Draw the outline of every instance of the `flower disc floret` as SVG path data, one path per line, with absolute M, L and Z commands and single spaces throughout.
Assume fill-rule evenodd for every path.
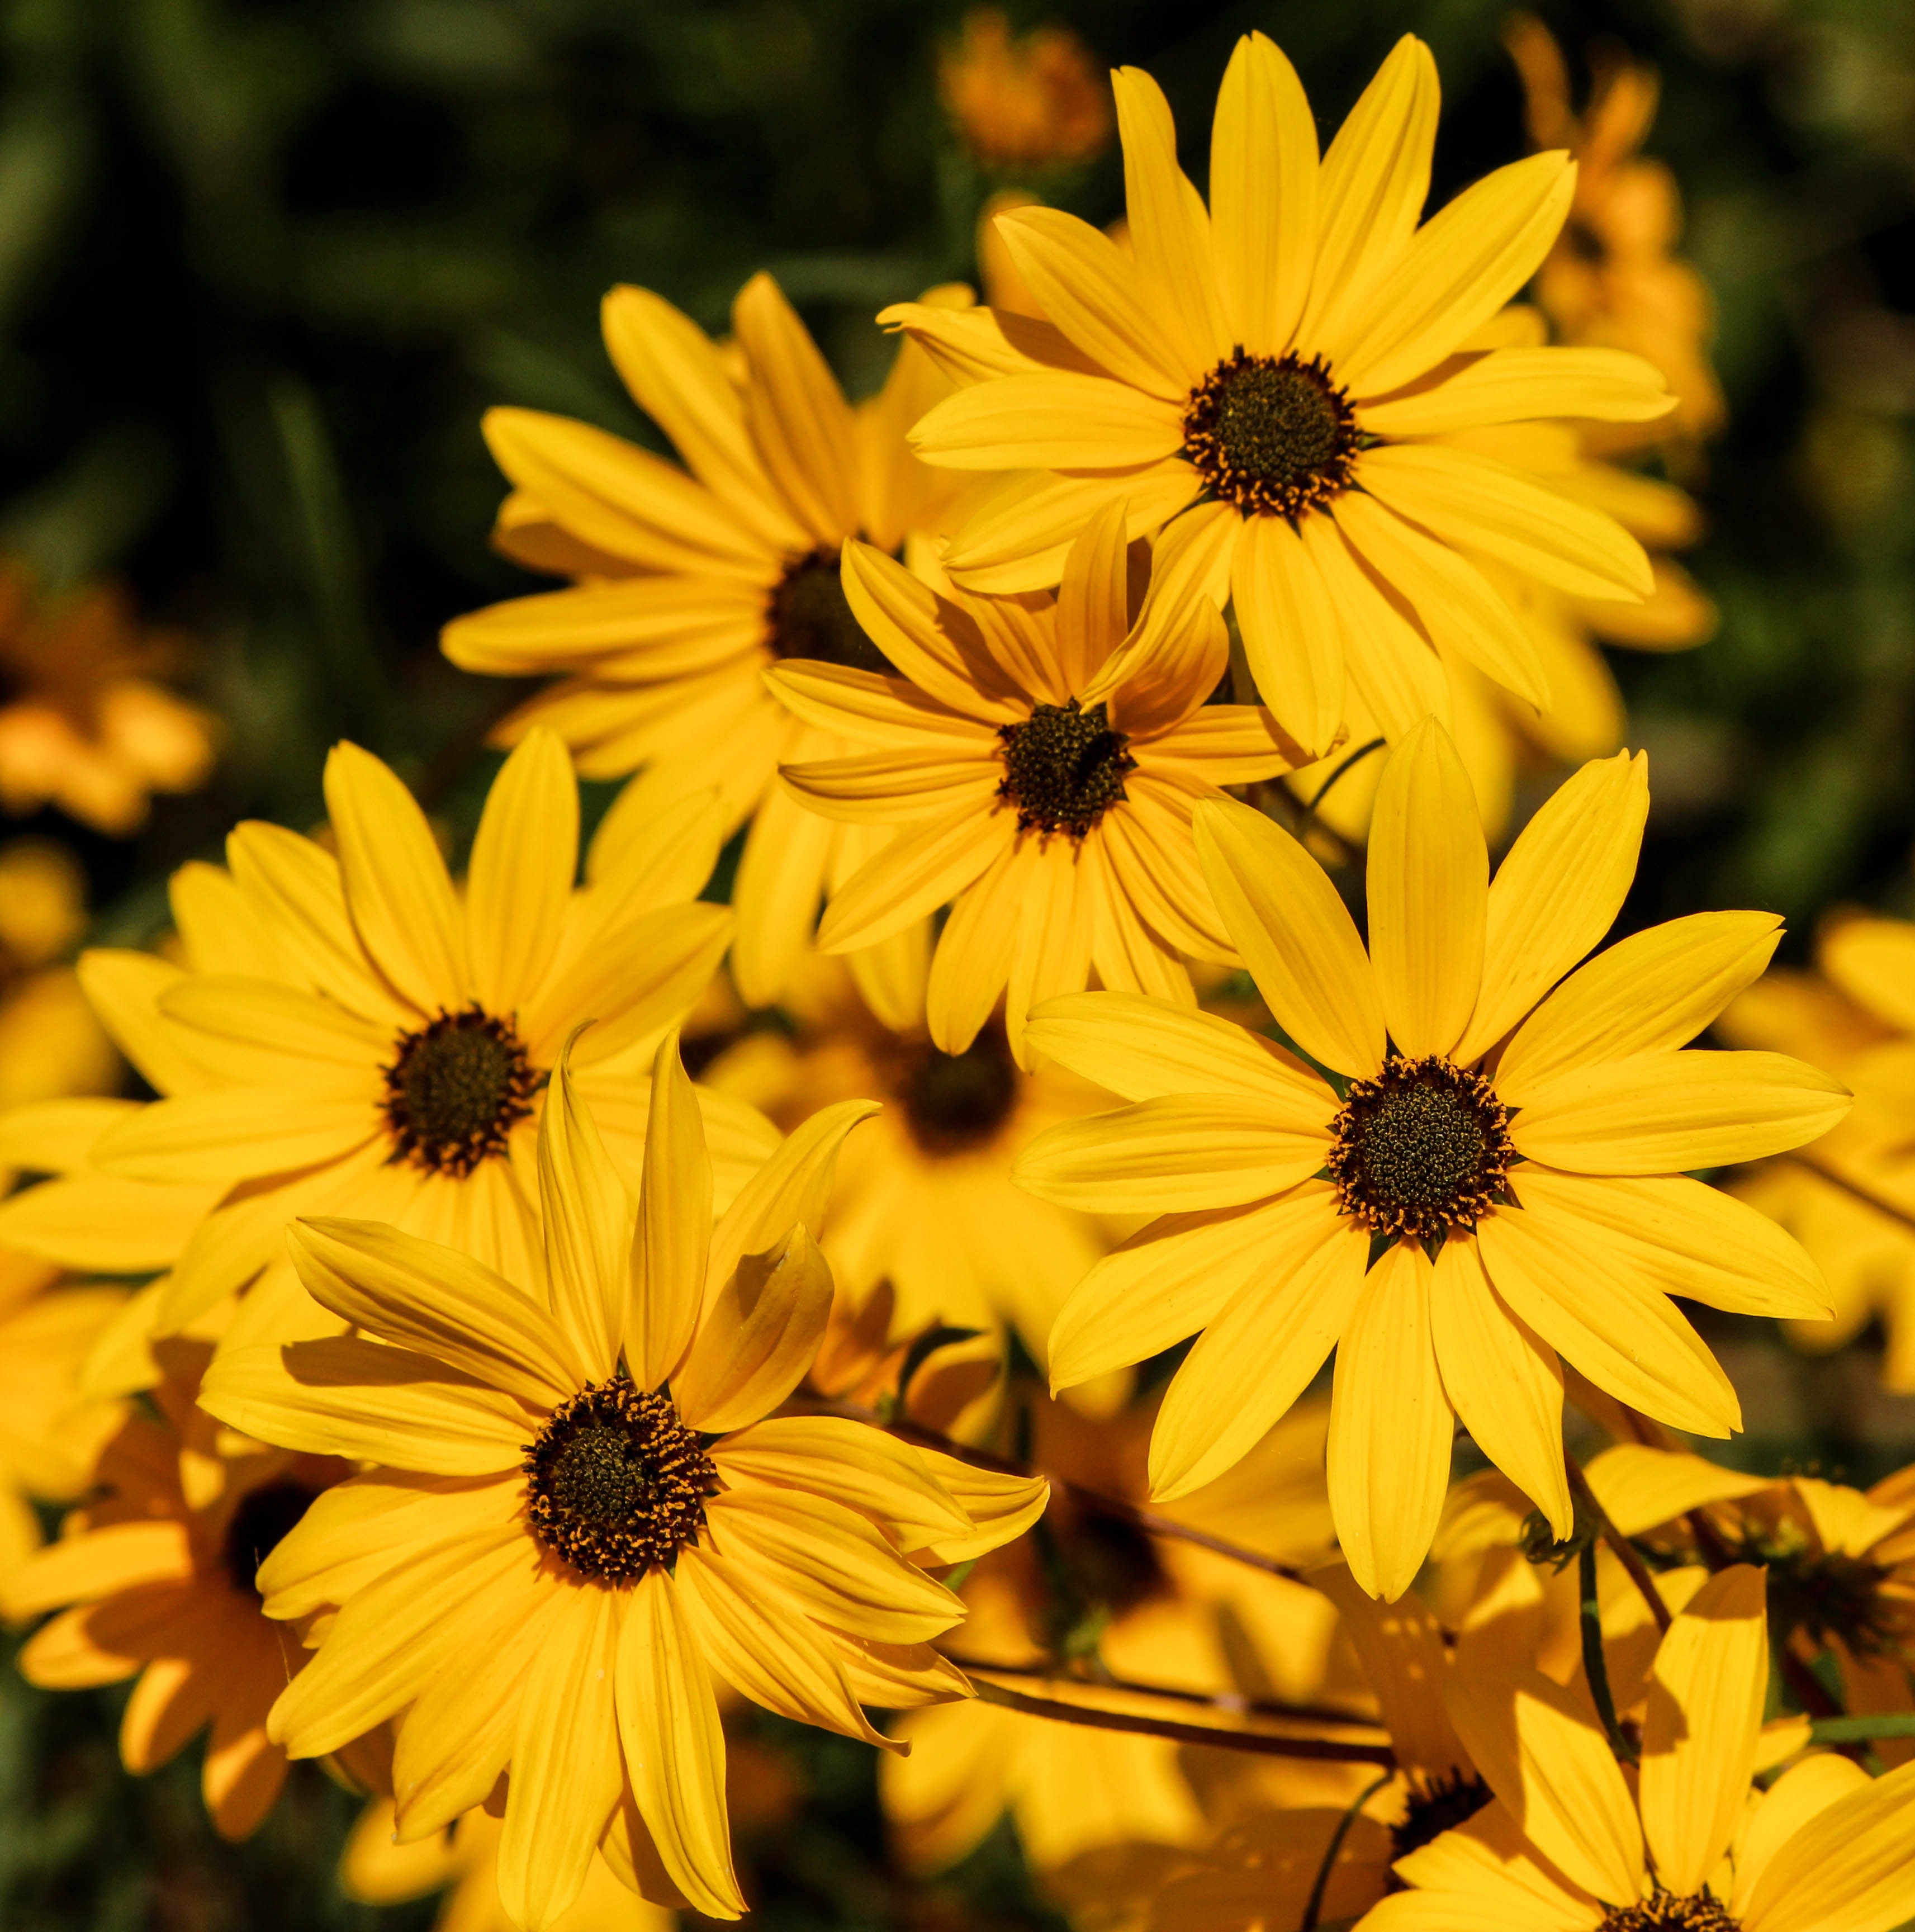
M 1633 1905 L 1611 1910 L 1604 1918 L 1597 1932 L 1739 1932 L 1738 1924 L 1716 1900 L 1705 1894 L 1683 1896 L 1659 1892 Z
M 1293 352 L 1278 358 L 1248 353 L 1240 346 L 1209 372 L 1192 392 L 1184 416 L 1184 454 L 1198 470 L 1214 496 L 1233 504 L 1245 514 L 1278 514 L 1293 519 L 1328 502 L 1350 485 L 1359 440 L 1353 406 L 1320 356 L 1305 361 Z
M 1430 1843 L 1445 1832 L 1464 1824 L 1490 1803 L 1493 1794 L 1482 1778 L 1454 1770 L 1434 1778 L 1424 1788 L 1411 1791 L 1403 1817 L 1390 1828 L 1392 1863 Z
M 789 565 L 769 593 L 767 603 L 768 641 L 776 658 L 817 661 L 880 674 L 893 674 L 893 667 L 863 630 L 851 610 L 841 586 L 840 554 L 837 550 L 821 548 L 805 554 Z
M 383 1070 L 385 1088 L 384 1106 L 400 1156 L 427 1171 L 466 1177 L 487 1158 L 507 1152 L 511 1128 L 530 1113 L 538 1077 L 524 1047 L 511 1024 L 474 1006 L 456 1013 L 443 1011 L 424 1028 L 400 1034 L 394 1060 Z
M 1377 1078 L 1353 1081 L 1335 1121 L 1326 1168 L 1338 1189 L 1339 1208 L 1375 1234 L 1439 1240 L 1452 1226 L 1473 1228 L 1496 1202 L 1517 1154 L 1507 1132 L 1509 1113 L 1486 1080 L 1438 1055 L 1409 1060 L 1392 1054 Z
M 718 1472 L 697 1434 L 685 1424 L 669 1396 L 642 1392 L 622 1373 L 584 1389 L 553 1411 L 521 1465 L 529 1478 L 528 1514 L 537 1540 L 582 1574 L 601 1583 L 634 1582 L 649 1569 L 668 1568 L 681 1550 L 695 1541 L 706 1520 L 703 1500 L 718 1487 Z
M 1066 832 L 1074 841 L 1085 838 L 1110 806 L 1127 799 L 1123 776 L 1137 766 L 1125 734 L 1110 728 L 1107 705 L 1101 701 L 1086 710 L 1074 698 L 1064 705 L 1037 703 L 1026 722 L 999 727 L 1005 773 L 996 794 L 1017 806 L 1019 831 Z

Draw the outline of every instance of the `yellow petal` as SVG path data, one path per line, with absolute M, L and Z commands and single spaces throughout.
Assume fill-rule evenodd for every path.
M 456 1010 L 466 1001 L 468 971 L 463 922 L 448 874 L 424 814 L 400 780 L 382 762 L 349 742 L 341 742 L 328 754 L 324 779 L 328 810 L 339 850 L 342 880 L 355 928 L 369 955 L 395 990 L 424 1013 Z
M 1041 860 L 1036 842 L 1027 840 L 1007 844 L 987 869 L 959 895 L 940 935 L 926 988 L 926 1025 L 935 1046 L 947 1054 L 959 1054 L 968 1048 L 996 1005 L 1008 979 L 1029 877 Z
M 877 1102 L 850 1100 L 820 1108 L 802 1123 L 740 1190 L 712 1235 L 705 1281 L 705 1300 L 709 1306 L 745 1255 L 762 1253 L 784 1240 L 794 1225 L 814 1228 L 824 1226 L 841 1144 L 852 1130 L 879 1110 Z
M 1915 928 L 1903 921 L 1855 917 L 1837 925 L 1821 940 L 1818 956 L 1822 970 L 1857 1004 L 1893 1026 L 1915 1030 Z
M 118 1522 L 63 1539 L 35 1552 L 7 1582 L 0 1598 L 8 1618 L 22 1622 L 49 1610 L 77 1603 L 95 1602 L 127 1590 L 187 1582 L 193 1574 L 193 1555 L 184 1522 L 169 1521 Z
M 562 1329 L 529 1296 L 468 1255 L 373 1222 L 321 1218 L 297 1221 L 287 1235 L 292 1256 L 308 1292 L 343 1320 L 402 1347 L 419 1350 L 487 1384 L 546 1406 L 564 1400 L 592 1379 Z
M 1608 760 L 1591 760 L 1556 790 L 1530 819 L 1499 866 L 1488 896 L 1482 992 L 1457 1056 L 1465 1065 L 1476 1059 L 1521 1019 L 1542 994 L 1599 940 L 1614 921 L 1633 878 L 1649 801 L 1644 760 L 1620 753 Z
M 1122 498 L 1114 500 L 1089 520 L 1069 550 L 1057 594 L 1053 647 L 1064 687 L 1077 694 L 1122 641 L 1131 628 L 1128 612 L 1128 506 Z
M 1338 608 L 1294 526 L 1285 518 L 1259 516 L 1244 520 L 1232 552 L 1230 592 L 1248 666 L 1263 703 L 1302 748 L 1318 756 L 1327 754 L 1343 726 L 1346 673 Z
M 996 218 L 996 230 L 1048 320 L 1092 362 L 1119 380 L 1167 401 L 1181 401 L 1193 376 L 1143 290 L 1138 266 L 1101 232 L 1072 215 L 1034 206 L 1005 212 Z
M 963 385 L 1007 374 L 1035 373 L 1044 368 L 1062 368 L 1095 373 L 1098 365 L 1084 355 L 1052 323 L 1010 310 L 982 306 L 950 308 L 926 302 L 894 304 L 879 312 L 877 323 L 887 330 L 903 332 L 944 376 Z M 1002 216 L 993 217 L 992 242 L 997 241 L 995 224 Z
M 619 1600 L 609 1592 L 587 1588 L 562 1592 L 562 1608 L 528 1674 L 520 1699 L 496 1871 L 499 1903 L 514 1924 L 527 1932 L 544 1932 L 574 1903 L 584 1884 L 597 1842 L 619 1793 L 621 1772 L 610 1679 L 619 1646 Z
M 1367 866 L 1371 958 L 1386 1026 L 1400 1052 L 1410 1057 L 1449 1054 L 1470 1017 L 1480 984 L 1488 872 L 1487 850 L 1470 780 L 1446 731 L 1430 718 L 1389 754 L 1374 807 Z
M 1140 69 L 1122 67 L 1112 77 L 1125 170 L 1128 224 L 1140 289 L 1191 379 L 1230 351 L 1230 342 L 1219 308 L 1212 271 L 1209 218 L 1200 198 L 1177 164 L 1175 130 L 1169 106 L 1155 80 Z
M 1915 1861 L 1908 1857 L 1911 1831 L 1915 1831 L 1915 1763 L 1906 1764 L 1828 1805 L 1806 1822 L 1771 1858 L 1745 1898 L 1738 1886 L 1735 1902 L 1736 1918 L 1746 1932 L 1890 1932 L 1915 1912 Z
M 1194 467 L 1179 455 L 1139 470 L 1102 475 L 1041 472 L 1014 475 L 981 494 L 944 554 L 945 568 L 957 582 L 974 591 L 998 593 L 1041 590 L 1059 579 L 1069 548 L 1089 518 L 1117 498 L 1127 503 L 1127 530 L 1131 542 L 1150 532 L 1195 504 L 1203 487 Z
M 1539 419 L 1566 418 L 1628 422 L 1650 421 L 1667 414 L 1673 402 L 1659 370 L 1641 357 L 1614 348 L 1506 347 L 1467 361 L 1453 373 L 1401 396 L 1362 404 L 1359 418 L 1365 431 L 1389 438 L 1444 435 L 1464 429 Z
M 1449 1700 L 1452 1719 L 1479 1771 L 1533 1846 L 1569 1880 L 1599 1899 L 1623 1907 L 1636 1903 L 1644 1886 L 1644 1845 L 1636 1807 L 1605 1739 L 1571 1694 L 1533 1670 L 1455 1685 Z
M 226 1191 L 224 1184 L 187 1188 L 88 1175 L 72 1180 L 52 1180 L 17 1192 L 0 1204 L 0 1228 L 8 1247 L 67 1266 L 116 1274 L 144 1274 L 165 1269 L 172 1263 L 197 1226 Z
M 1438 1372 L 1431 1327 L 1430 1300 L 1434 1271 L 1416 1244 L 1401 1240 L 1387 1250 L 1361 1286 L 1338 1342 L 1326 1468 L 1331 1507 L 1346 1561 L 1362 1588 L 1390 1602 L 1400 1597 L 1421 1568 L 1435 1532 L 1449 1480 L 1455 1419 Z M 1344 1240 L 1351 1250 L 1359 1236 L 1353 1229 Z
M 685 1072 L 675 1032 L 661 1042 L 654 1060 L 636 1234 L 631 1252 L 631 1305 L 625 1324 L 626 1348 L 640 1388 L 654 1390 L 670 1378 L 691 1344 L 703 1294 L 710 1244 L 713 1192 L 712 1172 L 695 1093 Z
M 923 1454 L 911 1445 L 866 1423 L 832 1416 L 796 1416 L 765 1420 L 734 1433 L 714 1448 L 714 1458 L 729 1484 L 757 1481 L 826 1495 L 878 1519 L 913 1546 L 919 1543 L 970 1531 L 971 1519 L 933 1475 Z
M 1612 1445 L 1590 1461 L 1584 1472 L 1606 1515 L 1624 1535 L 1639 1535 L 1708 1504 L 1750 1496 L 1770 1486 L 1768 1478 L 1742 1474 L 1690 1454 L 1627 1443 Z
M 1576 502 L 1530 475 L 1496 458 L 1450 446 L 1403 445 L 1369 448 L 1359 458 L 1358 481 L 1389 507 L 1442 539 L 1483 553 L 1578 596 L 1640 601 L 1653 588 L 1653 574 L 1643 548 L 1612 517 Z
M 918 1453 L 943 1490 L 962 1507 L 971 1526 L 964 1532 L 943 1534 L 922 1550 L 910 1552 L 913 1562 L 943 1564 L 965 1562 L 1014 1541 L 1037 1521 L 1047 1507 L 1051 1490 L 1047 1480 L 1041 1477 L 1027 1478 L 988 1469 L 928 1448 Z
M 1512 1142 L 1527 1158 L 1584 1174 L 1672 1174 L 1757 1159 L 1811 1142 L 1842 1118 L 1851 1108 L 1848 1090 L 1832 1077 L 1784 1054 L 1688 1051 L 1641 1053 L 1598 1066 L 1584 1066 L 1524 1088 L 1524 1102 L 1509 1127 Z
M 467 878 L 467 919 L 473 995 L 489 1012 L 502 1016 L 515 1014 L 526 1003 L 554 956 L 577 874 L 579 838 L 579 796 L 570 758 L 561 741 L 546 730 L 535 728 L 514 748 L 494 780 L 475 838 Z
M 868 545 L 855 542 L 845 545 L 840 568 L 845 598 L 860 625 L 894 665 L 932 700 L 961 717 L 994 724 L 1027 716 L 1028 706 L 976 640 L 966 637 L 954 607 L 900 564 Z M 828 728 L 838 728 L 838 722 L 823 716 L 813 720 Z
M 133 1180 L 168 1184 L 230 1183 L 259 1175 L 304 1168 L 342 1158 L 382 1131 L 373 1094 L 289 1094 L 283 1087 L 248 1086 L 182 1094 L 157 1102 L 103 1134 L 94 1149 L 94 1161 L 104 1173 Z
M 1220 299 L 1230 338 L 1255 354 L 1279 355 L 1288 346 L 1308 294 L 1317 236 L 1318 153 L 1315 125 L 1303 88 L 1288 58 L 1261 32 L 1245 34 L 1236 44 L 1219 91 L 1214 116 L 1209 181 L 1212 240 Z
M 1184 442 L 1181 416 L 1176 407 L 1128 386 L 1098 376 L 1058 371 L 1001 378 L 955 392 L 932 410 L 912 431 L 913 445 L 923 460 L 945 467 L 985 470 L 1015 469 L 1113 470 L 1143 464 L 1176 454 Z
M 1772 1785 L 1749 1817 L 1747 1828 L 1735 1848 L 1736 1882 L 1733 1902 L 1739 1915 L 1772 1860 L 1809 1821 L 1842 1798 L 1870 1788 L 1869 1774 L 1851 1759 L 1829 1752 L 1809 1756 L 1794 1765 Z
M 823 1338 L 833 1290 L 829 1267 L 805 1228 L 799 1225 L 771 1252 L 744 1256 L 706 1313 L 688 1354 L 672 1382 L 673 1397 L 692 1427 L 715 1433 L 742 1427 L 765 1415 L 787 1396 L 807 1372 Z
M 218 1061 L 241 1084 L 260 1084 L 274 1078 L 332 1088 L 342 1094 L 355 1090 L 369 1106 L 382 1095 L 379 1069 L 392 1056 L 393 1038 L 385 1028 L 344 1012 L 334 1001 L 268 980 L 207 972 L 195 974 L 160 989 L 155 1002 L 160 1013 L 207 1037 L 193 1048 L 203 1062 Z
M 1263 1235 L 1251 1274 L 1208 1322 L 1196 1345 L 1173 1377 L 1157 1417 L 1151 1441 L 1149 1473 L 1152 1498 L 1169 1501 L 1200 1488 L 1238 1463 L 1287 1411 L 1308 1386 L 1347 1326 L 1362 1291 L 1367 1242 L 1352 1226 L 1332 1216 L 1328 1189 L 1312 1183 L 1281 1205 L 1290 1211 L 1280 1216 L 1267 1210 L 1258 1216 Z
M 997 747 L 982 745 L 956 758 L 934 761 L 915 748 L 780 766 L 782 782 L 809 812 L 839 822 L 887 826 L 908 825 L 934 817 L 943 820 L 957 814 L 969 818 L 988 812 L 1005 770 Z
M 568 1048 L 553 1070 L 541 1115 L 537 1147 L 538 1194 L 547 1276 L 554 1317 L 590 1380 L 602 1380 L 613 1372 L 623 1342 L 634 1216 L 634 1205 L 610 1160 L 595 1122 L 574 1085 Z M 709 1226 L 709 1192 L 693 1208 Z M 655 1066 L 652 1095 L 659 1093 L 658 1072 Z
M 1761 976 L 1782 934 L 1776 916 L 1761 912 L 1713 912 L 1690 915 L 1635 933 L 1593 958 L 1545 1000 L 1511 1041 L 1498 1064 L 1497 1089 L 1512 1105 L 1527 1106 L 1543 1089 L 1580 1069 L 1685 1045 L 1707 1027 L 1737 994 Z
M 1431 1293 L 1431 1332 L 1446 1392 L 1461 1423 L 1483 1453 L 1545 1513 L 1557 1538 L 1567 1538 L 1572 1526 L 1572 1512 L 1562 1450 L 1563 1375 L 1557 1354 L 1499 1299 L 1485 1274 L 1476 1242 L 1452 1238 L 1439 1252 Z
M 671 1578 L 655 1568 L 628 1594 L 616 1660 L 616 1706 L 626 1771 L 638 1807 L 667 1874 L 695 1910 L 718 1918 L 737 1918 L 745 1909 L 732 1862 L 725 1792 L 725 1744 L 715 1701 L 690 1618 Z
M 772 666 L 765 673 L 765 682 L 781 704 L 805 722 L 836 734 L 876 746 L 913 745 L 926 755 L 949 755 L 960 747 L 978 744 L 990 735 L 990 728 L 948 708 L 903 680 L 820 662 L 795 659 Z M 845 566 L 847 579 L 865 568 L 862 561 Z
M 1747 1802 L 1770 1673 L 1764 1570 L 1743 1564 L 1713 1575 L 1674 1620 L 1656 1651 L 1644 1720 L 1639 1795 L 1643 1826 L 1658 1877 L 1665 1888 L 1683 1895 L 1701 1891 L 1726 1850 Z
M 818 932 L 818 946 L 828 953 L 855 950 L 890 938 L 948 902 L 983 873 L 1016 836 L 1016 813 L 1000 806 L 993 809 L 987 796 L 983 807 L 909 825 L 833 896 Z
M 1362 314 L 1324 341 L 1341 380 L 1358 397 L 1380 396 L 1431 369 L 1461 346 L 1530 279 L 1552 245 L 1568 214 L 1576 182 L 1576 168 L 1566 153 L 1536 154 L 1497 170 L 1467 188 L 1419 230 Z
M 1614 1279 L 1590 1261 L 1578 1226 L 1543 1213 L 1499 1210 L 1478 1224 L 1477 1238 L 1490 1282 L 1510 1309 L 1573 1366 L 1617 1399 L 1690 1432 L 1724 1437 L 1740 1426 L 1741 1413 L 1734 1390 L 1704 1344 L 1662 1292 L 1629 1279 Z
M 1278 1022 L 1305 1052 L 1338 1071 L 1357 1077 L 1373 1074 L 1381 1064 L 1384 1042 L 1383 1016 L 1370 963 L 1341 900 L 1323 871 L 1296 840 L 1260 814 L 1232 801 L 1201 804 L 1194 818 L 1198 854 L 1218 910 Z

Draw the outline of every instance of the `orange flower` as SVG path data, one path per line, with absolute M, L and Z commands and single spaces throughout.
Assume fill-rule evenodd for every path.
M 1048 26 L 1014 38 L 1005 14 L 994 8 L 979 8 L 964 16 L 962 40 L 940 57 L 940 91 L 966 148 L 987 167 L 1036 167 L 1087 160 L 1101 152 L 1110 140 L 1113 118 L 1110 98 L 1081 41 L 1066 28 Z

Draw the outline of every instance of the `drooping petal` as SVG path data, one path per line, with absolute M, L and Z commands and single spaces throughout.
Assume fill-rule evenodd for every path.
M 537 1154 L 539 1201 L 547 1274 L 553 1316 L 592 1381 L 602 1380 L 613 1372 L 623 1342 L 634 1207 L 607 1153 L 595 1122 L 574 1085 L 568 1050 L 553 1070 L 541 1115 Z M 709 1195 L 694 1208 L 709 1222 Z M 655 1066 L 653 1095 L 659 1092 L 659 1074 Z
M 989 809 L 966 808 L 911 824 L 867 863 L 832 897 L 818 931 L 818 946 L 829 953 L 856 950 L 889 938 L 943 905 L 984 873 L 1017 836 L 1016 812 L 1000 805 Z
M 814 1230 L 823 1226 L 841 1145 L 851 1130 L 880 1110 L 877 1102 L 862 1100 L 840 1102 L 818 1109 L 793 1131 L 740 1190 L 713 1234 L 708 1256 L 703 1298 L 709 1306 L 745 1256 L 764 1252 L 784 1241 L 794 1225 Z
M 766 1414 L 790 1395 L 810 1367 L 823 1337 L 833 1291 L 829 1267 L 805 1227 L 798 1225 L 773 1251 L 744 1256 L 704 1316 L 689 1353 L 673 1380 L 673 1396 L 686 1421 L 695 1429 L 714 1434 L 742 1428 Z
M 1277 1021 L 1306 1053 L 1338 1071 L 1356 1077 L 1373 1074 L 1382 1064 L 1385 1025 L 1374 974 L 1350 916 L 1326 874 L 1299 842 L 1260 813 L 1231 800 L 1200 805 L 1194 819 L 1198 853 L 1219 912 Z
M 994 725 L 1028 716 L 1029 704 L 974 635 L 966 638 L 958 627 L 957 609 L 902 566 L 870 546 L 855 542 L 846 544 L 840 566 L 845 599 L 861 626 L 889 661 L 925 694 L 958 716 Z M 821 718 L 814 721 L 834 729 L 832 721 Z
M 625 1321 L 625 1348 L 641 1388 L 656 1389 L 671 1377 L 691 1345 L 703 1295 L 710 1244 L 714 1180 L 696 1094 L 683 1068 L 676 1033 L 661 1042 L 654 1060 L 638 1213 L 631 1257 L 631 1303 Z
M 1386 1027 L 1401 1052 L 1412 1058 L 1449 1054 L 1476 1005 L 1481 978 L 1488 873 L 1487 848 L 1470 777 L 1446 731 L 1429 718 L 1390 754 L 1377 794 L 1368 848 L 1368 881 L 1371 961 Z
M 1127 504 L 1119 497 L 1087 521 L 1083 532 L 1071 548 L 1057 593 L 1053 648 L 1062 682 L 1068 693 L 1078 694 L 1127 635 L 1131 628 L 1128 606 Z
M 535 729 L 523 739 L 502 766 L 488 795 L 472 848 L 467 884 L 467 922 L 473 995 L 488 1013 L 511 1016 L 526 1003 L 557 950 L 563 917 L 576 879 L 579 838 L 579 794 L 569 756 L 562 742 L 547 730 Z
M 1389 1602 L 1400 1597 L 1421 1568 L 1434 1535 L 1449 1480 L 1455 1419 L 1439 1373 L 1431 1327 L 1430 1300 L 1434 1271 L 1416 1244 L 1401 1240 L 1387 1251 L 1352 1297 L 1338 1346 L 1326 1457 L 1327 1486 L 1339 1541 L 1353 1576 L 1366 1591 Z M 1341 1237 L 1345 1253 L 1355 1252 L 1361 1232 L 1353 1226 Z
M 1231 595 L 1248 663 L 1263 704 L 1303 749 L 1319 756 L 1327 754 L 1344 725 L 1346 670 L 1339 612 L 1309 551 L 1290 520 L 1278 517 L 1255 517 L 1244 520 L 1231 556 Z
M 1041 857 L 1035 841 L 1012 841 L 1002 848 L 989 867 L 960 893 L 939 937 L 926 989 L 926 1024 L 934 1043 L 946 1054 L 960 1054 L 969 1047 L 997 1003 L 1008 980 L 1021 918 L 1023 896 Z

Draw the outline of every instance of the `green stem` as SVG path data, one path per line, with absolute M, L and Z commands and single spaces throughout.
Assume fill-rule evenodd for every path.
M 1330 1875 L 1346 1838 L 1364 1806 L 1395 1774 L 1386 1770 L 1368 1786 L 1343 1814 L 1333 1832 L 1320 1864 L 1301 1922 L 1301 1932 L 1316 1932 Z
M 1872 1715 L 1842 1716 L 1817 1720 L 1810 1725 L 1810 1738 L 1812 1744 L 1835 1745 L 1891 1738 L 1915 1738 L 1915 1713 L 1890 1713 Z
M 1638 1755 L 1621 1731 L 1614 1706 L 1602 1645 L 1595 1541 L 1585 1542 L 1578 1556 L 1581 1591 L 1580 1624 L 1583 1660 L 1591 1696 L 1612 1750 L 1619 1762 L 1634 1762 Z

